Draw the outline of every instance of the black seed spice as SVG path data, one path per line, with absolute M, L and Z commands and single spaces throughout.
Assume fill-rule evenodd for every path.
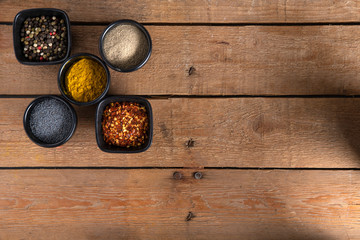
M 45 99 L 39 103 L 35 106 L 31 112 L 29 122 L 30 128 L 35 137 L 44 142 L 51 144 L 56 143 L 66 138 L 70 134 L 72 127 L 72 116 L 70 111 L 66 105 L 60 101 L 55 99 Z
M 53 61 L 64 58 L 66 54 L 67 50 L 67 30 L 66 25 L 64 19 L 59 18 L 55 16 L 41 16 L 39 17 L 27 18 L 24 22 L 23 26 L 20 31 L 21 38 L 21 42 L 23 47 L 23 53 L 26 58 L 32 61 Z

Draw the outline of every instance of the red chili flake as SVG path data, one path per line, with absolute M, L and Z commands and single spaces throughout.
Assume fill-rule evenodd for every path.
M 52 36 L 52 35 L 51 31 L 49 34 Z
M 131 102 L 114 102 L 107 105 L 103 113 L 102 126 L 104 141 L 110 145 L 125 147 L 138 147 L 145 143 L 146 139 L 148 138 L 147 133 L 149 126 L 149 120 L 146 111 L 145 107 L 137 103 Z
M 41 50 L 41 46 L 37 47 L 39 49 L 37 50 Z
M 43 60 L 43 57 L 40 57 L 40 60 Z

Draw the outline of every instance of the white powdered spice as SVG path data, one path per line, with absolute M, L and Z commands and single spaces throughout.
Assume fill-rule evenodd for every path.
M 123 70 L 129 70 L 136 67 L 138 65 L 146 58 L 149 48 L 146 37 L 142 31 L 136 26 L 129 24 L 119 24 L 111 29 L 104 37 L 103 46 L 103 51 L 106 58 L 111 64 Z

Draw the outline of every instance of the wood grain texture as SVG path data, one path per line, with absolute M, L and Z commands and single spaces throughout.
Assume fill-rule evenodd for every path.
M 0 216 L 0 239 L 164 239 L 239 239 L 283 239 L 360 239 L 360 198 L 359 194 L 360 176 L 359 171 L 310 171 L 208 170 L 204 170 L 204 179 L 196 180 L 191 177 L 193 170 L 181 170 L 184 176 L 182 180 L 172 179 L 173 170 L 8 170 L 0 172 Z M 190 211 L 196 216 L 189 221 L 184 221 Z
M 334 94 L 347 95 L 360 94 L 360 57 L 360 26 L 250 26 L 246 27 L 194 26 L 147 26 L 153 40 L 153 53 L 148 63 L 140 70 L 125 74 L 111 70 L 111 82 L 110 94 L 161 95 L 301 95 Z M 26 66 L 19 63 L 15 58 L 12 43 L 12 26 L 0 26 L 0 63 L 7 66 L 0 68 L 0 94 L 59 94 L 57 83 L 57 75 L 60 66 Z M 74 26 L 72 30 L 73 36 L 73 53 L 86 52 L 98 55 L 98 38 L 105 27 L 101 26 Z M 194 71 L 189 72 L 191 66 Z
M 289 23 L 293 22 L 297 23 L 320 22 L 355 22 L 360 20 L 360 6 L 356 0 L 344 1 L 339 1 L 321 0 L 317 1 L 305 0 L 301 1 L 295 0 L 281 0 L 263 1 L 251 0 L 237 1 L 227 0 L 205 1 L 201 0 L 171 1 L 161 1 L 163 0 L 152 1 L 148 0 L 144 1 L 119 1 L 113 0 L 101 1 L 97 0 L 93 1 L 80 0 L 75 2 L 67 0 L 32 1 L 10 0 L 4 0 L 0 2 L 0 9 L 7 9 L 0 16 L 0 21 L 4 22 L 12 22 L 16 14 L 23 9 L 43 7 L 58 8 L 66 11 L 72 21 L 83 22 L 110 22 L 122 19 L 133 19 L 142 22 L 173 23 Z
M 97 148 L 94 129 L 95 107 L 87 107 L 77 108 L 79 120 L 77 129 L 72 139 L 63 146 L 51 149 L 41 148 L 30 141 L 23 130 L 22 117 L 25 109 L 32 99 L 5 99 L 0 100 L 0 167 L 39 166 L 94 166 L 143 167 L 149 166 L 158 167 L 268 167 L 295 168 L 299 167 L 332 168 L 360 168 L 360 112 L 360 99 L 323 98 L 319 99 L 275 98 L 188 98 L 156 99 L 150 100 L 154 116 L 154 133 L 153 144 L 147 152 L 136 154 L 106 154 Z M 187 146 L 189 140 L 194 142 Z

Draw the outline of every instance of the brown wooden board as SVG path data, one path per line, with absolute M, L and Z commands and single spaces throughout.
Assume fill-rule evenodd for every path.
M 171 23 L 287 23 L 332 22 L 355 22 L 360 20 L 360 8 L 356 0 L 344 1 L 336 1 L 322 0 L 316 1 L 306 0 L 302 1 L 294 0 L 282 0 L 260 1 L 253 0 L 235 1 L 230 0 L 214 1 L 191 0 L 181 1 L 163 1 L 159 0 L 155 1 L 148 0 L 144 1 L 117 1 L 113 0 L 103 1 L 92 1 L 80 0 L 75 2 L 63 0 L 35 1 L 6 0 L 0 1 L 0 8 L 3 9 L 0 19 L 1 22 L 11 22 L 16 14 L 23 9 L 44 7 L 57 8 L 67 11 L 71 21 L 82 22 L 110 22 L 122 19 L 133 19 L 142 22 Z
M 308 168 L 358 168 L 360 164 L 360 124 L 360 99 L 342 98 L 228 98 L 190 98 L 150 99 L 154 116 L 154 133 L 153 144 L 146 152 L 137 154 L 112 154 L 102 152 L 97 146 L 95 138 L 95 106 L 76 108 L 79 118 L 77 130 L 71 140 L 63 146 L 51 149 L 39 147 L 29 140 L 23 129 L 22 117 L 26 107 L 33 99 L 11 99 L 3 98 L 0 102 L 0 167 L 38 166 L 78 166 L 155 167 L 270 167 L 293 168 L 301 167 Z
M 2 0 L 0 4 L 0 160 L 0 239 L 270 239 L 360 239 L 360 126 L 360 98 L 346 97 L 360 94 L 360 37 L 360 7 L 357 1 L 297 0 L 271 1 L 197 1 L 68 1 L 62 0 L 36 1 Z M 147 152 L 136 154 L 113 154 L 102 152 L 97 146 L 95 138 L 95 107 L 75 107 L 79 118 L 77 130 L 71 140 L 62 146 L 50 149 L 37 146 L 25 135 L 22 119 L 26 107 L 33 99 L 30 95 L 60 94 L 57 85 L 57 75 L 60 65 L 35 67 L 20 65 L 14 55 L 11 23 L 17 12 L 38 6 L 64 9 L 72 21 L 72 54 L 86 52 L 98 55 L 98 39 L 108 23 L 121 19 L 131 19 L 144 23 L 152 38 L 153 52 L 149 62 L 140 70 L 127 74 L 111 71 L 110 95 L 146 95 L 151 103 L 154 116 L 154 142 Z M 196 171 L 202 171 L 203 179 L 193 179 Z M 182 175 L 181 179 L 173 179 L 176 171 Z M 342 95 L 333 98 L 323 95 Z
M 239 239 L 332 239 L 360 239 L 360 176 L 358 171 L 302 171 L 276 170 L 272 171 L 258 170 L 203 170 L 204 178 L 199 180 L 192 178 L 193 170 L 180 170 L 184 178 L 178 181 L 172 178 L 174 170 L 106 170 L 9 170 L 0 172 L 0 239 L 165 239 Z M 194 218 L 188 217 L 190 211 Z
M 140 70 L 130 73 L 121 73 L 111 70 L 111 94 L 162 95 L 318 95 L 325 94 L 348 95 L 360 94 L 360 60 L 359 55 L 360 37 L 360 26 L 255 26 L 241 27 L 231 26 L 227 27 L 215 26 L 147 26 L 153 40 L 153 53 L 148 63 Z M 0 94 L 6 95 L 37 94 L 59 94 L 57 83 L 57 76 L 60 66 L 26 66 L 19 63 L 15 58 L 12 41 L 12 26 L 0 25 L 0 66 Z M 72 30 L 73 36 L 73 53 L 86 52 L 98 54 L 98 39 L 105 26 L 74 26 Z

